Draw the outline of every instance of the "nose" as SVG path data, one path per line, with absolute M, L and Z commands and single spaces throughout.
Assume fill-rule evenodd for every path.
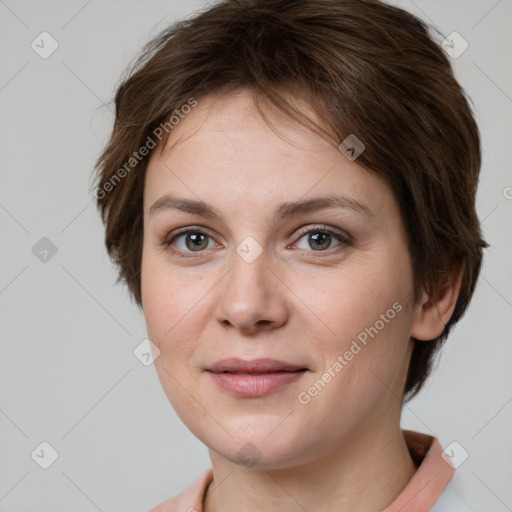
M 278 270 L 273 268 L 270 259 L 264 251 L 252 262 L 247 261 L 237 253 L 233 252 L 231 269 L 222 281 L 223 285 L 218 290 L 218 299 L 214 315 L 218 322 L 228 329 L 234 329 L 246 334 L 256 334 L 261 331 L 266 332 L 282 326 L 286 323 L 289 313 L 289 306 L 286 299 L 286 287 L 278 275 Z

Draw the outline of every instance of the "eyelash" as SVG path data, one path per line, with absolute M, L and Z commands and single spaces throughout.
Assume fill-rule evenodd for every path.
M 351 245 L 352 241 L 350 235 L 331 229 L 325 225 L 314 225 L 314 226 L 299 231 L 297 235 L 297 241 L 301 239 L 304 235 L 311 233 L 320 233 L 329 235 L 337 239 L 341 244 L 331 249 L 321 250 L 316 251 L 311 250 L 297 249 L 311 253 L 321 253 L 314 256 L 315 257 L 323 257 L 322 253 L 329 253 L 336 252 L 345 246 Z M 182 236 L 190 233 L 203 234 L 213 239 L 212 237 L 201 228 L 197 227 L 188 227 L 176 233 L 171 237 L 167 237 L 161 244 L 164 249 L 168 251 L 170 250 L 179 257 L 188 258 L 193 258 L 202 256 L 205 251 L 186 251 L 184 255 L 183 251 L 170 248 L 175 240 Z

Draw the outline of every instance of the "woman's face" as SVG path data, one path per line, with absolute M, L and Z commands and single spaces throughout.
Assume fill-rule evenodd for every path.
M 413 302 L 413 278 L 404 229 L 396 202 L 388 186 L 318 135 L 274 111 L 265 110 L 284 140 L 267 125 L 247 92 L 204 98 L 172 130 L 165 152 L 155 150 L 148 165 L 144 194 L 144 234 L 142 268 L 142 299 L 149 337 L 161 352 L 154 362 L 163 388 L 176 411 L 188 428 L 213 451 L 236 463 L 276 468 L 314 460 L 383 425 L 396 429 L 412 343 L 409 338 L 418 312 Z M 266 366 L 213 368 L 215 364 L 230 357 L 253 363 L 256 359 L 272 359 L 291 365 L 285 372 Z M 263 376 L 261 370 L 275 370 Z

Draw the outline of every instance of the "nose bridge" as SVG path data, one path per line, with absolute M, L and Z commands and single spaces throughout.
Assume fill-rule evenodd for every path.
M 231 270 L 226 276 L 216 312 L 219 321 L 225 325 L 231 325 L 245 331 L 252 331 L 265 325 L 279 326 L 285 319 L 286 315 L 285 299 L 282 294 L 282 289 L 276 280 L 275 271 L 272 271 L 272 258 L 251 235 L 241 241 L 231 256 Z

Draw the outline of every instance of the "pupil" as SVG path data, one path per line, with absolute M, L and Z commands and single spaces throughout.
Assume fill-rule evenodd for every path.
M 329 238 L 330 238 L 330 235 L 323 233 L 317 233 L 313 235 L 310 235 L 310 238 L 314 240 L 315 244 L 313 248 L 313 249 L 324 248 L 323 245 L 325 245 L 325 241 Z M 327 248 L 329 244 L 330 243 L 327 243 Z M 319 242 L 318 244 L 315 242 Z
M 200 248 L 204 248 L 200 245 L 204 244 L 204 240 L 206 239 L 205 235 L 204 235 L 200 233 L 197 233 L 193 234 L 188 234 L 187 239 L 187 247 L 190 249 L 194 250 Z M 188 242 L 192 242 L 192 247 L 190 246 Z

